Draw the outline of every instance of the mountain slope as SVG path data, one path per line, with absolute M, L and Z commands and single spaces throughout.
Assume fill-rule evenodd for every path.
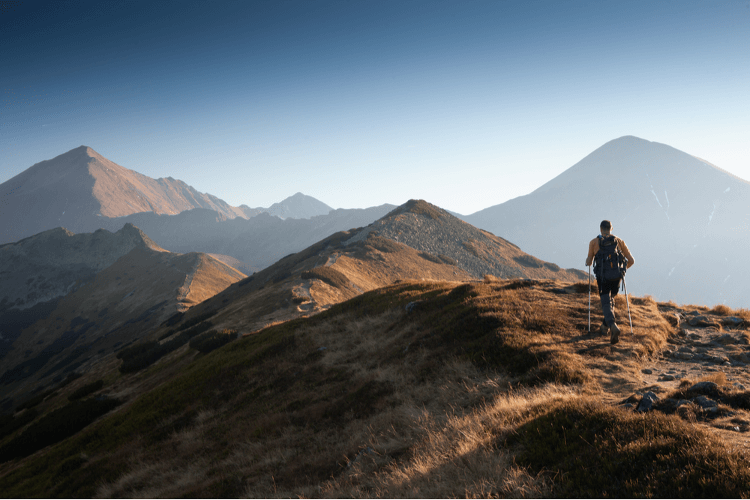
M 386 205 L 364 209 L 340 209 L 306 219 L 289 218 L 283 220 L 266 213 L 261 213 L 248 219 L 238 218 L 226 219 L 216 212 L 204 209 L 194 209 L 172 216 L 149 213 L 134 214 L 127 217 L 97 221 L 104 227 L 114 232 L 124 224 L 131 223 L 141 228 L 162 247 L 174 252 L 187 252 L 196 251 L 226 255 L 239 260 L 251 268 L 265 268 L 287 255 L 299 251 L 336 232 L 366 225 L 388 213 L 395 206 Z
M 272 204 L 266 211 L 271 215 L 283 218 L 310 218 L 319 215 L 327 215 L 333 208 L 314 198 L 299 192 L 279 202 Z
M 64 226 L 76 232 L 95 229 L 98 217 L 119 217 L 141 212 L 152 212 L 160 214 L 174 214 L 194 208 L 204 208 L 213 210 L 228 218 L 244 217 L 242 211 L 209 194 L 200 193 L 183 182 L 170 177 L 155 180 L 111 162 L 89 147 L 81 146 L 52 159 L 40 162 L 0 185 L 0 197 L 3 201 L 0 211 L 0 243 L 14 241 L 53 227 Z
M 93 234 L 73 234 L 63 229 L 48 231 L 14 244 L 0 246 L 0 254 L 12 254 L 12 258 L 2 261 L 6 266 L 3 282 L 12 285 L 1 290 L 11 301 L 0 313 L 2 323 L 0 349 L 0 398 L 4 402 L 28 391 L 38 384 L 47 384 L 82 366 L 90 366 L 121 344 L 134 341 L 169 317 L 209 298 L 246 275 L 204 254 L 173 254 L 158 247 L 133 226 L 129 224 L 114 235 L 102 229 Z M 23 282 L 26 274 L 32 277 Z
M 582 497 L 597 491 L 600 496 L 700 496 L 705 490 L 722 497 L 742 497 L 750 483 L 750 463 L 741 451 L 747 437 L 719 428 L 731 419 L 747 419 L 746 393 L 706 380 L 702 386 L 734 403 L 703 413 L 695 404 L 708 396 L 645 385 L 641 368 L 676 336 L 663 308 L 650 299 L 633 298 L 635 333 L 616 346 L 586 333 L 586 285 L 548 280 L 488 280 L 482 283 L 404 282 L 358 296 L 314 317 L 275 325 L 204 355 L 187 347 L 139 376 L 106 377 L 91 398 L 120 400 L 123 404 L 78 434 L 28 457 L 20 456 L 0 465 L 0 486 L 9 496 L 118 497 L 369 497 Z M 68 395 L 89 386 L 94 377 L 62 387 L 39 406 L 45 412 Z M 0 440 L 0 456 L 8 457 L 23 436 L 30 437 L 41 427 L 33 422 L 23 431 Z M 656 391 L 662 396 L 652 410 L 635 413 L 625 405 L 647 401 Z M 684 412 L 668 410 L 678 397 L 686 398 Z M 742 440 L 730 445 L 731 434 Z
M 553 260 L 563 266 L 583 268 L 589 240 L 597 234 L 599 224 L 604 218 L 612 221 L 615 233 L 626 241 L 637 262 L 628 273 L 628 283 L 636 293 L 649 293 L 661 299 L 692 303 L 724 303 L 737 307 L 748 307 L 746 298 L 750 293 L 750 270 L 744 263 L 744 249 L 750 245 L 750 215 L 747 205 L 750 194 L 750 184 L 704 161 L 665 145 L 633 137 L 625 137 L 609 142 L 555 178 L 531 193 L 465 217 L 469 223 L 499 234 L 542 259 Z
M 421 200 L 411 200 L 365 227 L 336 233 L 298 253 L 287 256 L 260 272 L 234 285 L 190 311 L 188 318 L 210 313 L 215 314 L 212 321 L 220 328 L 230 324 L 244 332 L 252 331 L 274 321 L 286 320 L 326 309 L 332 305 L 399 280 L 466 280 L 490 274 L 500 277 L 541 278 L 575 281 L 586 278 L 581 271 L 561 269 L 554 264 L 539 260 L 502 239 L 477 229 L 433 205 Z
M 131 224 L 126 224 L 118 232 L 110 233 L 103 229 L 90 234 L 75 234 L 63 228 L 52 229 L 14 243 L 0 246 L 0 280 L 4 284 L 0 291 L 0 312 L 12 308 L 22 310 L 66 294 L 80 280 L 86 280 L 113 263 L 136 247 L 149 248 L 156 251 L 165 252 L 137 228 Z
M 564 270 L 555 264 L 542 261 L 526 253 L 515 245 L 464 222 L 442 209 L 421 200 L 411 200 L 367 228 L 359 237 L 373 233 L 379 236 L 401 242 L 415 249 L 437 255 L 444 255 L 456 261 L 458 266 L 476 277 L 481 277 L 485 274 L 492 274 L 498 277 L 549 278 L 573 280 L 581 279 L 585 277 L 579 270 Z

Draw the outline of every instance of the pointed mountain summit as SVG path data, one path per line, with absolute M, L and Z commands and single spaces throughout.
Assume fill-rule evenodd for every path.
M 542 259 L 555 261 L 564 266 L 583 269 L 589 241 L 598 234 L 599 223 L 604 219 L 612 221 L 613 233 L 625 239 L 637 263 L 626 275 L 636 293 L 649 293 L 661 300 L 707 304 L 726 303 L 730 305 L 747 307 L 750 272 L 744 262 L 743 249 L 750 245 L 749 183 L 705 161 L 666 145 L 630 136 L 626 136 L 607 143 L 555 178 L 528 194 L 464 217 L 471 224 L 502 235 Z
M 333 208 L 311 196 L 299 192 L 291 196 L 266 208 L 261 207 L 253 208 L 246 205 L 240 205 L 239 210 L 240 208 L 247 219 L 263 213 L 267 213 L 273 216 L 277 216 L 283 219 L 293 218 L 298 219 L 309 219 L 316 216 L 322 215 L 326 215 L 333 210 Z
M 325 215 L 334 209 L 326 204 L 310 196 L 305 195 L 299 191 L 298 193 L 270 206 L 267 210 L 269 214 L 285 218 L 302 218 L 307 219 L 319 215 Z
M 256 330 L 264 325 L 322 311 L 335 304 L 400 280 L 431 281 L 465 281 L 477 279 L 489 274 L 499 278 L 550 279 L 562 282 L 577 282 L 586 278 L 586 274 L 576 270 L 565 270 L 552 263 L 542 261 L 524 252 L 513 244 L 460 220 L 446 211 L 423 200 L 410 200 L 367 226 L 338 232 L 300 251 L 282 258 L 272 265 L 235 284 L 186 313 L 186 320 L 206 314 L 215 314 L 213 322 L 220 329 L 229 324 L 248 332 Z
M 526 253 L 513 243 L 477 228 L 463 221 L 446 211 L 423 200 L 410 200 L 364 230 L 356 237 L 363 238 L 371 234 L 403 243 L 415 249 L 450 261 L 473 276 L 478 277 L 489 274 L 502 278 L 546 278 L 573 281 L 585 278 L 578 270 L 563 270 L 554 263 L 546 262 Z
M 153 212 L 157 214 L 175 214 L 194 208 L 205 208 L 213 210 L 227 218 L 244 217 L 242 211 L 209 194 L 200 193 L 182 181 L 171 178 L 153 179 L 118 165 L 105 158 L 87 146 L 81 146 L 52 159 L 40 162 L 0 185 L 0 196 L 3 200 L 0 210 L 0 243 L 10 242 L 58 226 L 68 227 L 76 233 L 97 226 L 97 218 L 114 218 L 142 212 Z

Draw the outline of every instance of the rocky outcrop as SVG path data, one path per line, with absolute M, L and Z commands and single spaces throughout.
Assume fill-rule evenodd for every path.
M 396 241 L 431 255 L 448 263 L 452 263 L 476 277 L 481 277 L 488 274 L 501 278 L 513 278 L 556 279 L 566 281 L 575 281 L 586 279 L 586 274 L 576 270 L 565 270 L 553 263 L 543 261 L 524 252 L 514 244 L 462 221 L 446 211 L 423 200 L 411 200 L 360 231 L 346 243 L 356 243 L 372 236 L 380 237 Z
M 127 224 L 114 234 L 102 229 L 90 234 L 75 234 L 63 228 L 49 230 L 17 242 L 0 246 L 0 281 L 3 285 L 0 289 L 0 310 L 15 309 L 22 310 L 66 294 L 82 282 L 93 277 L 96 273 L 109 266 L 135 248 L 147 248 L 158 251 L 164 251 L 137 228 L 131 224 Z

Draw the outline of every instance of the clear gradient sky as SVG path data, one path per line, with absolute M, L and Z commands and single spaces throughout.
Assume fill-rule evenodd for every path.
M 85 144 L 116 163 L 151 177 L 175 177 L 234 205 L 267 206 L 300 191 L 337 208 L 359 208 L 420 198 L 465 215 L 533 191 L 608 141 L 627 134 L 663 143 L 704 159 L 745 179 L 750 179 L 750 1 L 470 1 L 410 0 L 304 1 L 64 1 L 0 0 L 0 184 L 34 164 Z

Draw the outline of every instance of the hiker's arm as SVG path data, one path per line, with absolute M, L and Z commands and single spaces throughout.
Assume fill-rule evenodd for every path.
M 621 249 L 623 253 L 627 260 L 627 268 L 629 269 L 634 263 L 635 262 L 633 257 L 627 246 L 624 241 L 620 240 L 621 245 Z
M 592 264 L 594 256 L 597 250 L 596 247 L 596 241 L 594 238 L 589 244 L 589 248 L 588 255 L 586 259 L 586 267 L 590 266 Z

